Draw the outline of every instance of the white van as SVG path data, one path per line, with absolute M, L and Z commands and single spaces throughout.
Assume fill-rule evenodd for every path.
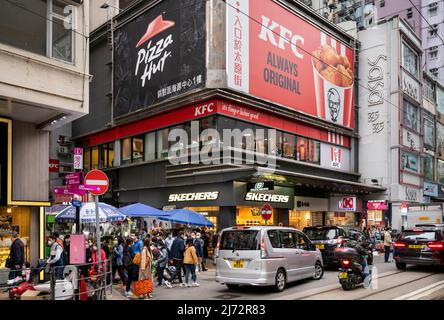
M 227 285 L 228 288 L 233 289 L 241 285 L 266 286 L 273 286 L 276 291 L 283 291 L 286 283 L 307 278 L 318 280 L 322 278 L 324 271 L 321 253 L 305 234 L 298 230 L 293 228 L 270 226 L 256 226 L 252 227 L 238 226 L 225 229 L 221 231 L 216 249 L 216 281 Z

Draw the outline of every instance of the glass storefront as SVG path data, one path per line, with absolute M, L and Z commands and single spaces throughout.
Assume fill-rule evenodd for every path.
M 5 267 L 5 263 L 10 251 L 11 240 L 11 236 L 14 231 L 18 233 L 19 237 L 23 242 L 25 246 L 25 263 L 30 261 L 30 209 L 27 207 L 0 207 L 0 269 Z
M 306 227 L 318 225 L 322 225 L 322 212 L 301 211 L 291 210 L 289 212 L 289 226 L 297 229 L 301 230 Z
M 354 212 L 327 212 L 326 215 L 326 220 L 325 224 L 327 225 L 344 226 L 356 226 L 356 218 L 357 214 Z
M 214 228 L 206 228 L 210 231 L 216 231 L 218 227 L 219 206 L 210 206 L 208 207 L 185 207 L 185 209 L 194 211 L 199 213 L 203 215 L 203 216 L 214 224 Z
M 367 213 L 367 224 L 368 226 L 383 227 L 385 226 L 384 215 L 384 211 L 380 210 L 368 210 Z
M 238 206 L 236 210 L 236 225 L 254 226 L 271 225 L 275 225 L 276 208 L 272 208 L 272 214 L 270 220 L 264 220 L 261 216 L 261 207 L 244 207 Z

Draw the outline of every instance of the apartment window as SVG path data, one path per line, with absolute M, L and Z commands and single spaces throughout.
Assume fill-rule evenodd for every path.
M 435 86 L 434 82 L 431 80 L 427 78 L 424 78 L 424 97 L 433 102 L 435 102 L 436 101 Z
M 437 166 L 438 182 L 442 184 L 444 184 L 444 161 L 438 159 Z
M 434 60 L 438 58 L 438 52 L 437 50 L 435 51 L 429 51 L 429 58 L 430 60 Z
M 406 15 L 407 19 L 408 19 L 412 18 L 413 14 L 413 10 L 412 8 L 408 8 L 407 10 L 407 14 Z
M 418 107 L 406 100 L 404 100 L 403 111 L 403 125 L 415 131 L 418 131 L 418 114 L 419 110 Z
M 122 164 L 130 163 L 131 161 L 131 138 L 126 138 L 122 140 Z
M 428 71 L 436 78 L 438 77 L 438 68 L 433 68 Z
M 385 0 L 380 0 L 380 7 L 385 7 Z
M 438 25 L 435 24 L 428 28 L 428 36 L 429 38 L 433 38 L 437 37 L 438 33 Z
M 403 58 L 402 61 L 403 67 L 413 75 L 417 77 L 418 77 L 418 55 L 411 47 L 404 43 L 402 45 Z
M 438 13 L 438 3 L 436 2 L 432 3 L 430 3 L 429 6 L 429 16 L 432 17 L 437 15 Z
M 134 162 L 138 162 L 143 161 L 144 152 L 143 154 L 144 146 L 144 136 L 142 135 L 138 135 L 140 136 L 133 137 L 132 140 L 132 161 Z

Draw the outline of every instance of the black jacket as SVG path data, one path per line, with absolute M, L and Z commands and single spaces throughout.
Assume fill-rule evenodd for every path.
M 24 244 L 20 239 L 16 239 L 11 245 L 10 250 L 10 255 L 12 262 L 12 264 L 15 268 L 15 265 L 18 265 L 23 266 L 24 262 Z
M 132 268 L 134 267 L 133 260 L 135 255 L 133 250 L 132 247 L 126 246 L 125 247 L 123 253 L 123 263 L 125 268 L 128 269 Z
M 185 242 L 183 238 L 179 237 L 176 237 L 173 242 L 171 248 L 171 258 L 176 259 L 180 259 L 181 261 L 184 257 L 185 246 Z

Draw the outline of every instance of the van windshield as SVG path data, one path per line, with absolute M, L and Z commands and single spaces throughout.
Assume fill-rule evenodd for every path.
M 305 229 L 304 232 L 310 240 L 332 240 L 338 237 L 338 229 Z
M 220 245 L 220 250 L 259 250 L 258 239 L 257 241 L 258 230 L 234 230 L 232 231 L 227 231 L 223 232 Z

